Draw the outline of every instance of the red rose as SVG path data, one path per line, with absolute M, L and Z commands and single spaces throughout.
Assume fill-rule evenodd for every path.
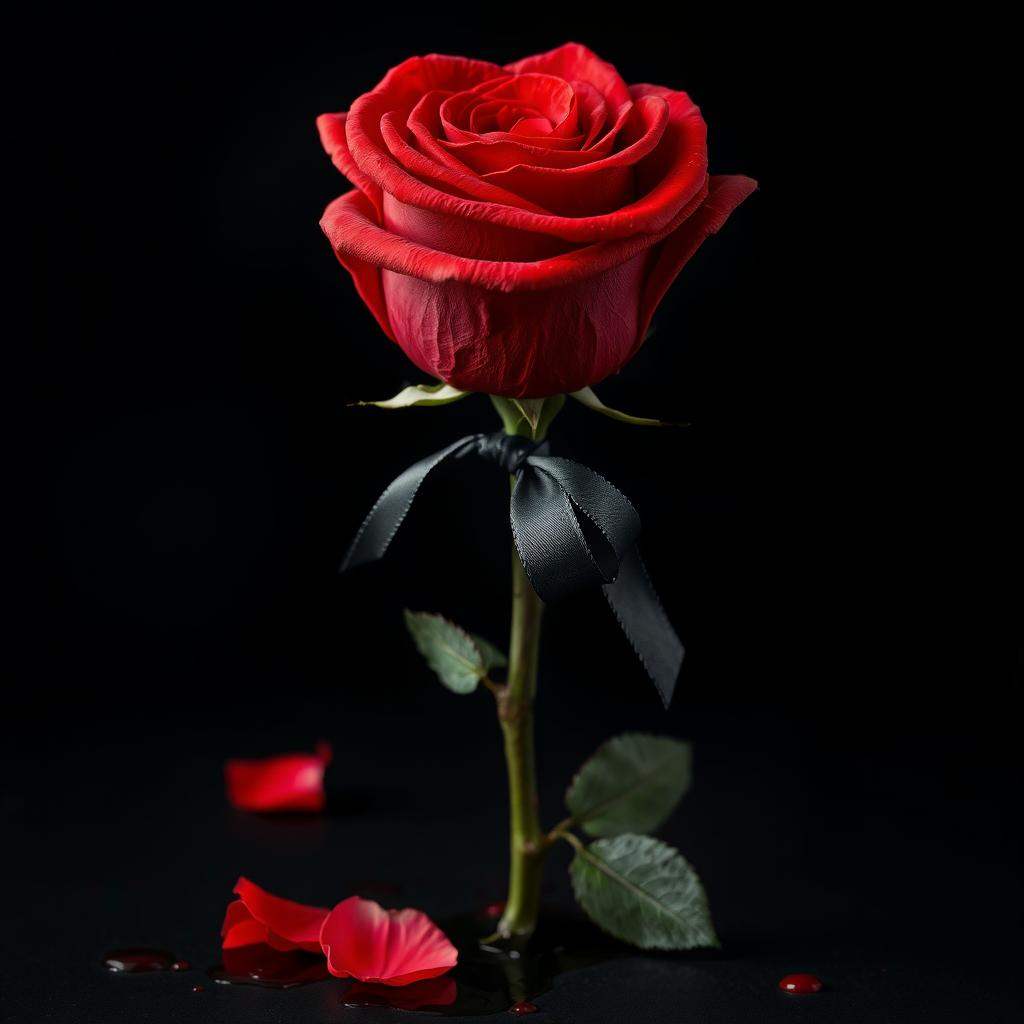
M 615 69 L 583 46 L 573 43 L 504 67 L 459 57 L 432 55 L 403 61 L 346 113 L 320 115 L 318 123 L 323 146 L 356 188 L 329 204 L 320 225 L 382 328 L 422 370 L 461 389 L 515 397 L 538 397 L 579 390 L 619 370 L 637 352 L 656 306 L 685 262 L 757 185 L 750 178 L 707 174 L 706 124 L 687 94 L 652 85 L 626 86 Z

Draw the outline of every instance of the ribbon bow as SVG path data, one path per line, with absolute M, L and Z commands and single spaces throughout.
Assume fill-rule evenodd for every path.
M 341 571 L 381 558 L 409 511 L 421 485 L 431 471 L 448 460 L 476 455 L 499 466 L 515 478 L 509 506 L 514 542 L 528 578 L 542 601 L 556 599 L 599 584 L 621 627 L 668 708 L 683 657 L 683 648 L 661 605 L 635 544 L 641 528 L 639 517 L 629 500 L 603 477 L 577 462 L 549 455 L 547 445 L 499 433 L 469 435 L 406 468 L 381 494 L 359 529 L 341 565 Z

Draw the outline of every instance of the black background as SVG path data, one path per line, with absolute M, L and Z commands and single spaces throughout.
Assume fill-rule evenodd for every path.
M 404 899 L 439 915 L 501 897 L 505 830 L 500 746 L 488 698 L 448 695 L 424 669 L 400 625 L 403 606 L 436 610 L 499 641 L 508 615 L 506 498 L 501 474 L 454 472 L 425 492 L 386 561 L 340 580 L 335 570 L 349 538 L 379 491 L 406 464 L 466 433 L 496 425 L 487 399 L 395 413 L 346 406 L 421 379 L 363 307 L 316 225 L 324 205 L 348 187 L 319 148 L 314 116 L 346 107 L 406 55 L 440 50 L 504 62 L 577 38 L 617 65 L 625 79 L 687 88 L 709 121 L 712 171 L 754 175 L 762 187 L 699 253 L 657 313 L 657 333 L 629 367 L 597 390 L 610 405 L 692 424 L 660 432 L 630 428 L 569 405 L 553 429 L 558 448 L 606 473 L 634 498 L 644 520 L 646 560 L 688 651 L 675 703 L 666 715 L 598 596 L 549 609 L 538 711 L 545 817 L 555 820 L 564 782 L 598 742 L 627 727 L 689 736 L 696 746 L 696 786 L 668 832 L 705 878 L 727 954 L 712 963 L 639 958 L 558 990 L 543 1003 L 558 1021 L 1010 1020 L 1017 1006 L 1009 969 L 1018 934 L 1019 581 L 1004 382 L 962 342 L 934 342 L 880 301 L 872 267 L 907 245 L 884 216 L 872 217 L 856 158 L 879 107 L 851 109 L 851 87 L 823 47 L 801 46 L 807 26 L 705 11 L 674 33 L 640 10 L 608 19 L 594 12 L 317 7 L 31 7 L 12 10 L 8 36 L 8 247 L 10 559 L 3 758 L 6 879 L 4 1007 L 15 1021 L 336 1019 L 328 995 L 226 991 L 193 996 L 183 978 L 108 978 L 94 966 L 107 946 L 167 944 L 199 963 L 215 954 L 221 912 L 239 872 L 294 898 L 327 904 L 369 877 L 402 883 Z M 219 778 L 221 758 L 307 748 L 321 735 L 335 744 L 336 814 L 314 821 L 272 822 L 227 811 Z M 831 990 L 797 1006 L 772 990 L 780 973 L 818 969 Z M 551 900 L 566 899 L 563 857 L 551 871 Z M 872 186 L 884 192 L 899 175 L 885 171 Z

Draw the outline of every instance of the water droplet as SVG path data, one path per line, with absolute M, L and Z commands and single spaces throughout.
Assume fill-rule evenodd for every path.
M 793 994 L 812 994 L 820 992 L 824 987 L 822 982 L 817 976 L 810 974 L 792 974 L 784 977 L 779 981 L 778 986 L 782 991 Z
M 539 1012 L 539 1008 L 532 1002 L 519 1002 L 514 1004 L 509 1008 L 509 1012 L 515 1015 L 527 1015 Z
M 201 984 L 196 984 L 192 986 L 192 992 L 197 993 L 206 991 L 206 986 Z
M 173 962 L 170 967 L 171 970 L 176 972 L 187 971 L 191 969 L 191 965 L 187 960 L 179 959 Z

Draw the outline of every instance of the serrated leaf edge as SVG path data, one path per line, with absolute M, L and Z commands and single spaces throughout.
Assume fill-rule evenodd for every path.
M 580 843 L 574 844 L 576 857 L 584 859 L 604 875 L 632 893 L 638 894 L 645 901 L 660 911 L 673 918 L 686 928 L 687 922 L 685 918 L 616 871 L 604 860 L 591 852 L 589 847 Z M 594 842 L 605 842 L 612 838 L 619 839 L 628 837 L 648 839 L 662 850 L 666 850 L 680 859 L 688 870 L 692 872 L 700 888 L 708 918 L 709 931 L 712 940 L 711 947 L 718 948 L 720 944 L 707 905 L 706 895 L 698 874 L 693 867 L 677 849 L 652 836 L 642 836 L 636 833 L 623 833 L 619 836 L 599 839 Z M 570 871 L 570 879 L 575 897 L 586 912 L 590 915 L 581 897 L 575 876 Z M 647 946 L 638 946 L 638 948 L 656 948 L 671 949 L 679 947 L 653 944 Z M 605 926 L 595 921 L 602 929 L 609 931 Z M 627 939 L 622 939 L 632 945 L 638 945 Z
M 477 678 L 478 682 L 487 677 L 486 660 L 478 645 L 474 636 L 457 624 L 439 613 L 427 612 L 418 612 L 407 609 L 403 609 L 407 630 L 412 634 L 408 624 L 410 616 L 416 616 L 427 617 L 439 620 L 449 627 L 465 635 L 480 658 L 480 664 L 475 664 L 467 659 L 459 652 L 443 641 L 439 641 L 439 646 L 452 656 L 455 660 L 468 667 Z M 412 638 L 420 654 L 426 661 L 426 657 L 413 634 Z M 437 674 L 437 670 L 430 666 L 428 660 L 428 667 Z M 442 685 L 450 689 L 446 684 L 442 681 Z
M 508 664 L 507 654 L 486 638 L 474 633 L 468 633 L 470 637 L 483 659 L 485 674 L 493 668 L 506 668 Z M 495 655 L 496 659 L 489 659 L 487 654 L 488 648 Z
M 638 737 L 646 739 L 671 740 L 689 747 L 691 745 L 685 741 L 658 734 L 636 732 L 620 734 L 602 743 L 589 758 L 587 758 L 577 771 L 566 790 L 565 799 L 567 808 L 572 812 L 569 802 L 571 792 L 584 769 L 599 756 L 606 747 L 619 740 L 629 737 Z M 592 808 L 585 814 L 572 813 L 571 821 L 586 829 L 586 822 L 596 817 L 610 805 L 624 798 L 644 785 L 656 773 L 652 771 L 627 789 L 615 796 L 606 800 Z M 662 822 L 666 820 L 680 803 L 685 794 L 685 790 L 674 803 Z

